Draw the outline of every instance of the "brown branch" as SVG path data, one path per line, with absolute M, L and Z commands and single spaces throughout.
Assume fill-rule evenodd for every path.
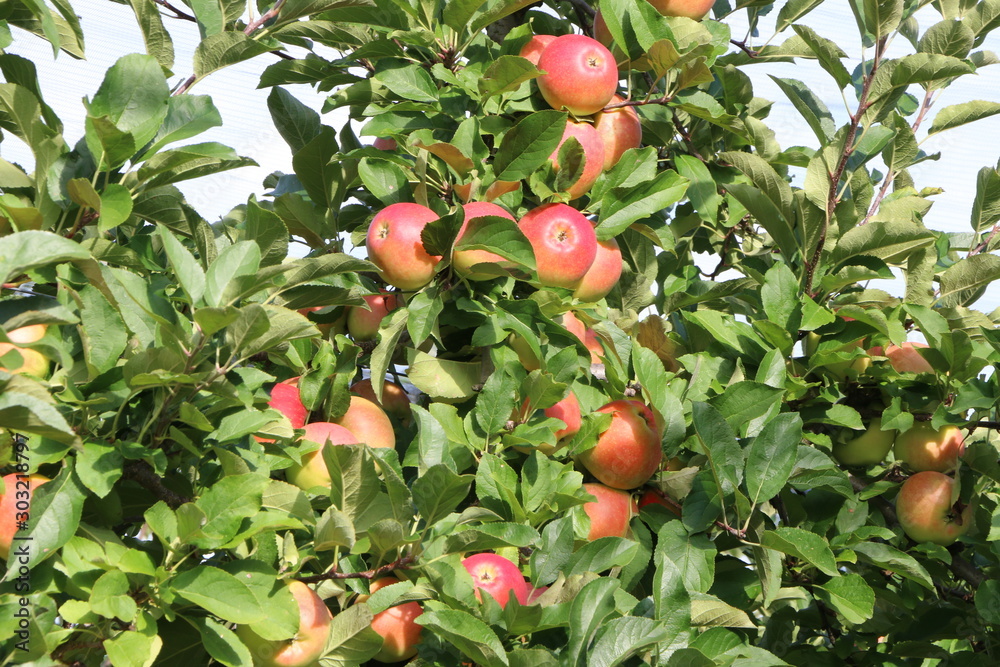
M 695 147 L 690 133 L 687 128 L 686 129 L 674 113 L 672 120 L 675 128 L 683 139 L 692 155 L 702 162 L 706 162 L 705 158 L 703 157 Z
M 174 510 L 190 500 L 165 486 L 163 479 L 157 475 L 151 466 L 144 461 L 133 461 L 127 462 L 124 466 L 123 477 L 137 482 L 148 490 L 157 498 L 163 501 Z
M 250 22 L 244 30 L 244 34 L 249 35 L 257 30 L 269 21 L 277 17 L 286 0 L 278 0 L 273 7 L 255 20 Z
M 747 46 L 746 41 L 730 40 L 731 44 L 736 46 L 751 58 L 756 58 L 759 56 L 759 52 L 751 49 Z
M 1000 230 L 1000 223 L 997 223 L 992 229 L 986 238 L 978 245 L 973 249 L 970 250 L 968 254 L 969 257 L 980 254 L 982 252 L 986 249 Z
M 154 0 L 155 3 L 169 10 L 175 14 L 172 18 L 182 19 L 193 22 L 197 21 L 196 17 L 185 12 L 179 9 L 166 0 Z
M 97 219 L 100 215 L 94 210 L 81 214 L 72 228 L 63 236 L 68 239 L 71 239 L 87 224 Z
M 412 566 L 416 559 L 416 555 L 410 554 L 395 561 L 371 570 L 351 573 L 344 573 L 331 570 L 322 574 L 296 578 L 300 581 L 308 584 L 331 580 L 356 579 L 358 578 L 372 580 L 385 575 L 397 569 L 407 569 Z
M 602 109 L 602 111 L 607 111 L 625 107 L 629 107 L 642 106 L 652 104 L 668 104 L 673 98 L 669 95 L 665 95 L 661 97 L 639 100 L 627 100 L 620 102 L 609 104 Z
M 656 489 L 653 489 L 654 493 L 660 498 L 668 509 L 679 517 L 682 516 L 683 505 Z M 722 521 L 717 520 L 713 523 L 717 527 L 742 541 L 747 539 L 745 531 L 733 527 Z

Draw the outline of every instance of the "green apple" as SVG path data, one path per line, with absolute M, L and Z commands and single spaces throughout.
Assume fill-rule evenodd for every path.
M 881 463 L 892 448 L 897 432 L 893 430 L 881 430 L 881 418 L 877 417 L 872 419 L 864 433 L 859 436 L 854 437 L 856 432 L 852 429 L 842 429 L 839 439 L 835 440 L 833 446 L 833 456 L 840 463 L 847 466 L 869 466 Z

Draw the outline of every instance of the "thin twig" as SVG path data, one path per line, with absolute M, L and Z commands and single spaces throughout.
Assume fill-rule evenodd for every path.
M 277 17 L 286 0 L 278 0 L 273 7 L 255 20 L 250 22 L 244 30 L 244 34 L 250 35 L 266 23 L 271 20 Z
M 751 49 L 748 47 L 745 41 L 734 40 L 730 40 L 730 43 L 736 46 L 751 58 L 756 58 L 759 56 L 759 52 Z
M 129 461 L 124 465 L 123 477 L 137 482 L 151 492 L 154 496 L 163 501 L 174 510 L 190 500 L 165 486 L 163 479 L 157 475 L 151 466 L 144 461 Z
M 354 579 L 359 578 L 371 580 L 385 575 L 397 569 L 406 569 L 410 567 L 416 559 L 416 555 L 410 554 L 390 563 L 371 570 L 351 573 L 345 573 L 332 570 L 322 574 L 304 577 L 296 577 L 299 581 L 309 584 L 329 580 L 333 580 Z
M 179 9 L 166 0 L 154 0 L 155 3 L 165 8 L 174 13 L 173 18 L 181 19 L 193 22 L 197 21 L 196 17 Z

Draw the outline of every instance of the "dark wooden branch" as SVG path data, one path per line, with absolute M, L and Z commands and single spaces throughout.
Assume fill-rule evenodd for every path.
M 154 496 L 163 501 L 174 510 L 190 500 L 166 487 L 161 477 L 157 475 L 151 466 L 144 461 L 136 461 L 132 460 L 124 464 L 123 478 L 138 482 L 138 483 L 149 490 Z
M 331 570 L 322 574 L 296 578 L 300 581 L 307 584 L 316 583 L 328 580 L 337 580 L 361 578 L 370 580 L 375 579 L 388 574 L 397 569 L 407 569 L 412 566 L 416 559 L 416 555 L 410 554 L 390 563 L 371 570 L 351 573 L 344 573 Z

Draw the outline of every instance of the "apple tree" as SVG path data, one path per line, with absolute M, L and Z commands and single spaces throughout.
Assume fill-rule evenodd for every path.
M 940 190 L 915 178 L 925 139 L 1000 112 L 998 101 L 949 101 L 949 84 L 999 62 L 982 44 L 1000 24 L 1000 0 L 717 0 L 450 0 L 285 0 L 259 6 L 237 0 L 128 0 L 147 52 L 121 55 L 83 103 L 83 135 L 71 136 L 44 97 L 33 61 L 0 53 L 0 129 L 32 151 L 30 165 L 0 159 L 0 473 L 0 544 L 7 559 L 0 588 L 0 665 L 357 665 L 408 660 L 415 666 L 996 664 L 1000 603 L 998 534 L 1000 313 L 974 309 L 1000 272 L 1000 171 L 990 163 L 979 170 L 967 233 L 936 232 L 922 222 Z M 293 173 L 271 172 L 264 189 L 217 221 L 203 218 L 176 185 L 253 163 L 202 134 L 222 121 L 211 97 L 213 72 L 246 60 L 258 64 L 270 119 L 292 153 Z M 0 46 L 44 38 L 65 58 L 84 57 L 84 33 L 69 1 L 11 0 L 0 9 Z M 835 95 L 821 95 L 797 78 L 772 78 L 814 137 L 807 146 L 781 146 L 750 74 L 791 62 L 821 75 Z M 850 54 L 809 21 L 811 11 L 831 4 L 855 16 L 860 47 Z M 201 38 L 191 62 L 176 61 L 171 35 L 196 26 Z

